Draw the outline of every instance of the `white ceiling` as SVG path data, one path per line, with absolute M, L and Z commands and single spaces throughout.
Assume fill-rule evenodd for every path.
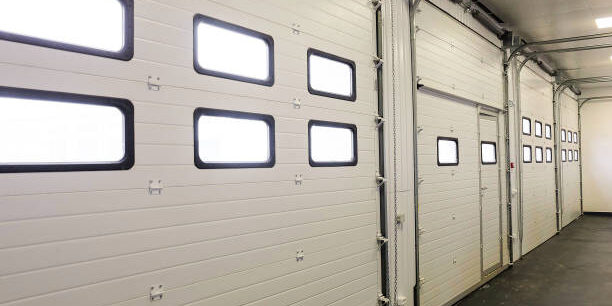
M 595 18 L 612 17 L 612 0 L 479 0 L 488 8 L 504 21 L 506 26 L 515 31 L 529 42 L 583 35 L 612 32 L 612 28 L 598 29 L 595 23 Z M 570 77 L 583 77 L 612 75 L 612 48 L 606 49 L 547 55 L 554 67 L 565 70 Z M 569 47 L 596 44 L 612 44 L 612 38 L 606 38 L 577 43 L 554 45 L 556 47 Z M 580 87 L 593 87 L 612 86 L 608 83 L 583 86 Z

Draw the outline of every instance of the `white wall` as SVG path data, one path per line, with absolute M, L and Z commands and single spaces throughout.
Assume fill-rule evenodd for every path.
M 594 100 L 583 105 L 581 109 L 581 133 L 583 189 L 583 203 L 585 212 L 612 212 L 612 192 L 609 187 L 612 186 L 612 164 L 610 161 L 610 152 L 612 152 L 612 113 L 612 100 Z M 600 89 L 596 90 L 584 90 L 582 97 L 608 96 L 612 94 L 612 89 Z

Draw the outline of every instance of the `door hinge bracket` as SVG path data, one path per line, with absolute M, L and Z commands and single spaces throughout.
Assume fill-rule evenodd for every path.
M 390 240 L 384 236 L 380 233 L 378 233 L 376 239 L 379 246 L 381 246 L 388 242 Z
M 381 6 L 383 1 L 381 0 L 372 0 L 370 1 L 372 5 L 374 10 L 376 10 Z
M 379 174 L 378 173 L 376 178 L 377 186 L 377 187 L 381 187 L 383 185 L 387 183 L 387 179 Z
M 390 299 L 385 296 L 384 295 L 379 293 L 378 298 L 377 300 L 379 305 L 389 305 L 390 303 Z
M 383 59 L 378 57 L 379 56 L 374 56 L 373 61 L 374 65 L 374 69 L 378 69 L 383 66 L 384 62 L 384 60 Z
M 147 86 L 149 90 L 154 91 L 159 91 L 161 87 L 160 83 L 159 85 L 160 77 L 158 77 L 148 76 L 147 81 Z
M 377 115 L 375 118 L 376 127 L 379 128 L 382 126 L 383 126 L 386 121 L 386 119 L 384 117 Z
M 165 291 L 162 284 L 157 286 L 151 286 L 150 289 L 150 301 L 152 302 L 161 300 L 163 298 Z

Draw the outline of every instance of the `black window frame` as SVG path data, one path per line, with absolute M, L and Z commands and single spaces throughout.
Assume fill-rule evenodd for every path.
M 523 116 L 521 122 L 521 127 L 522 135 L 532 136 L 532 122 L 531 118 Z M 524 128 L 524 120 L 528 120 L 529 122 L 529 133 L 525 133 Z
M 459 151 L 459 147 L 458 138 L 441 136 L 438 136 L 436 142 L 436 157 L 437 165 L 442 167 L 447 166 L 458 166 L 459 164 L 459 155 L 460 157 Z M 440 154 L 439 145 L 439 141 L 442 140 L 451 141 L 455 142 L 457 150 L 456 151 L 456 160 L 458 160 L 454 163 L 440 163 L 439 158 Z
M 545 153 L 543 147 L 539 146 L 535 146 L 534 153 L 534 158 L 536 163 L 543 163 L 545 158 L 544 153 Z M 537 154 L 538 149 L 539 149 L 542 155 L 540 161 L 537 160 L 538 155 Z
M 193 118 L 194 136 L 194 165 L 199 169 L 225 169 L 248 168 L 270 168 L 274 167 L 276 161 L 275 148 L 275 121 L 273 115 L 237 111 L 231 110 L 207 108 L 205 107 L 199 107 L 194 110 Z M 242 162 L 238 163 L 216 162 L 206 162 L 201 160 L 199 154 L 199 134 L 198 136 L 199 118 L 204 115 L 237 119 L 246 119 L 263 121 L 268 124 L 269 149 L 270 155 L 268 161 L 262 162 Z
M 531 145 L 523 145 L 523 151 L 521 152 L 522 154 L 522 159 L 523 163 L 532 163 L 533 161 L 533 149 Z M 525 161 L 525 157 L 524 150 L 527 146 L 529 149 L 530 154 L 530 158 L 529 161 Z
M 545 124 L 545 128 L 544 132 L 545 138 L 550 140 L 551 138 L 552 140 L 552 126 L 549 124 Z M 549 136 L 546 136 L 546 131 L 548 130 L 550 131 Z
M 21 99 L 31 99 L 49 102 L 50 103 L 56 102 L 106 106 L 111 106 L 116 108 L 124 115 L 124 157 L 120 160 L 116 162 L 94 163 L 76 163 L 36 164 L 32 163 L 24 164 L 14 164 L 6 165 L 0 164 L 0 173 L 54 172 L 97 171 L 128 170 L 132 168 L 135 162 L 134 125 L 134 106 L 130 100 L 119 98 L 107 97 L 61 92 L 9 87 L 0 86 L 0 97 L 7 97 Z
M 543 134 L 546 132 L 543 129 L 544 127 L 541 121 L 535 120 L 534 123 L 534 136 L 539 138 L 543 138 Z M 540 134 L 538 137 L 537 132 L 537 127 L 538 123 L 540 126 Z
M 565 129 L 561 129 L 561 137 L 560 135 L 561 142 L 566 142 L 567 138 L 566 134 L 566 130 Z
M 562 149 L 561 152 L 561 158 L 562 162 L 567 162 L 567 155 L 563 153 L 566 153 L 566 149 Z
M 311 167 L 341 167 L 356 166 L 358 163 L 358 145 L 357 126 L 354 124 L 345 123 L 328 121 L 318 120 L 309 120 L 308 125 L 308 155 L 309 163 Z M 318 126 L 338 128 L 348 129 L 352 131 L 353 150 L 353 154 L 354 158 L 352 161 L 342 162 L 320 162 L 312 160 L 312 141 L 311 128 L 314 126 Z
M 497 159 L 498 161 L 497 155 L 497 151 L 496 142 L 486 141 L 481 141 L 481 164 L 484 165 L 493 165 L 497 164 Z M 494 162 L 486 162 L 483 160 L 482 151 L 483 144 L 490 144 L 494 146 L 495 160 Z
M 313 48 L 309 48 L 307 51 L 307 87 L 310 94 L 322 96 L 332 98 L 344 100 L 353 102 L 356 101 L 357 90 L 356 81 L 356 65 L 354 61 L 349 59 L 345 58 Z M 343 95 L 317 90 L 312 88 L 310 80 L 311 80 L 310 65 L 310 55 L 315 55 L 346 64 L 350 66 L 352 71 L 352 91 L 350 96 Z
M 578 134 L 577 132 L 573 132 L 573 136 L 574 142 L 576 145 L 578 142 L 577 138 Z
M 271 35 L 244 27 L 236 24 L 231 23 L 215 18 L 201 14 L 195 14 L 193 20 L 193 62 L 194 70 L 198 73 L 204 75 L 248 83 L 266 86 L 270 87 L 274 85 L 275 79 L 274 46 L 274 40 Z M 267 44 L 269 49 L 268 60 L 268 70 L 269 68 L 268 78 L 264 80 L 242 76 L 230 73 L 207 69 L 200 66 L 198 62 L 198 27 L 199 23 L 205 23 L 249 36 L 261 39 Z
M 124 9 L 124 45 L 121 50 L 115 52 L 77 45 L 24 35 L 7 32 L 0 30 L 0 40 L 3 40 L 32 45 L 65 51 L 103 57 L 125 61 L 128 61 L 132 59 L 134 55 L 134 0 L 116 0 L 121 3 Z
M 553 162 L 554 154 L 554 153 L 551 147 L 546 147 L 545 150 L 546 154 L 545 159 L 546 163 L 551 163 Z M 550 155 L 551 157 L 550 162 L 547 157 L 548 157 L 548 156 L 547 152 L 550 151 L 551 155 Z

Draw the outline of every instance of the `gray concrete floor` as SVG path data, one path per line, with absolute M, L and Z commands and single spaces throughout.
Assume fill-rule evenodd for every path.
M 558 235 L 552 238 L 526 255 L 511 268 L 507 270 L 456 304 L 461 306 L 480 305 L 612 305 L 612 215 L 585 215 L 569 225 Z

